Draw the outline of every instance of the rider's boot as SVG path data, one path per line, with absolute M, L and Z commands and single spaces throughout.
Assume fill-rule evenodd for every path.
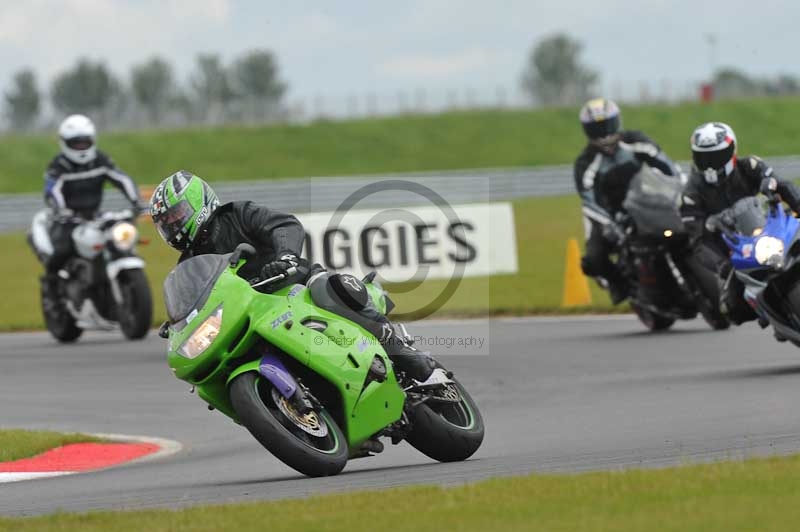
M 402 324 L 394 324 L 387 320 L 382 325 L 381 334 L 378 338 L 392 361 L 396 369 L 404 373 L 409 377 L 421 383 L 429 379 L 437 365 L 430 353 L 419 350 L 413 346 L 413 342 Z
M 617 305 L 621 303 L 626 300 L 629 296 L 628 288 L 624 284 L 615 282 L 609 282 L 609 293 L 611 301 L 613 305 Z
M 605 278 L 606 283 L 610 298 L 613 305 L 618 305 L 627 299 L 630 295 L 629 286 L 625 278 L 618 270 L 614 269 Z

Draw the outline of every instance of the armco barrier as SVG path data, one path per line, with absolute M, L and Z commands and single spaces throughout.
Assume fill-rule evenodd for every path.
M 372 182 L 388 179 L 401 179 L 410 180 L 433 189 L 451 204 L 505 200 L 526 197 L 568 194 L 575 191 L 571 165 L 562 166 L 485 169 L 370 175 L 354 177 L 325 177 L 259 180 L 243 182 L 213 183 L 213 176 L 206 176 L 212 183 L 222 201 L 249 199 L 287 212 L 333 211 L 353 192 Z M 16 231 L 27 228 L 34 212 L 43 206 L 41 194 L 21 194 L 17 195 L 0 195 L 0 232 Z M 426 202 L 420 196 L 407 192 L 393 191 L 371 195 L 358 203 L 359 207 L 415 206 Z M 778 175 L 791 179 L 800 178 L 800 156 L 768 158 Z M 125 206 L 125 200 L 112 188 L 106 195 L 104 208 L 119 208 Z M 688 169 L 688 163 L 680 163 L 684 169 Z

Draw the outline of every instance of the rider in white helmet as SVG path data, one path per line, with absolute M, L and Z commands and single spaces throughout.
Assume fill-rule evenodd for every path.
M 46 274 L 44 281 L 52 285 L 54 277 L 73 251 L 71 233 L 76 224 L 62 214 L 90 219 L 95 215 L 102 201 L 104 183 L 109 182 L 122 191 L 138 213 L 139 194 L 137 186 L 132 179 L 118 168 L 110 157 L 96 148 L 96 129 L 92 121 L 84 115 L 76 114 L 67 117 L 61 124 L 58 130 L 60 151 L 51 161 L 44 174 L 45 186 L 44 193 L 46 202 L 55 212 L 54 221 L 49 232 L 54 251 L 45 261 Z

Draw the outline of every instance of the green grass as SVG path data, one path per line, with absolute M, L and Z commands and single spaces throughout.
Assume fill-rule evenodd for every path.
M 68 434 L 46 431 L 8 430 L 2 429 L 0 433 L 0 462 L 7 462 L 37 455 L 54 448 L 74 443 L 97 442 L 102 440 L 87 435 L 70 433 Z
M 519 266 L 519 274 L 463 279 L 457 290 L 435 316 L 503 315 L 560 312 L 567 238 L 576 237 L 582 242 L 583 230 L 578 198 L 571 196 L 527 199 L 514 202 Z M 41 267 L 29 249 L 22 234 L 0 235 L 0 246 L 11 260 L 0 261 L 0 292 L 6 295 L 0 299 L 0 330 L 38 329 L 43 327 L 38 297 L 38 277 Z M 154 323 L 160 323 L 165 317 L 161 288 L 164 279 L 177 260 L 177 253 L 163 243 L 149 223 L 143 223 L 140 227 L 151 243 L 138 249 L 148 264 L 146 269 L 154 295 Z M 408 312 L 413 316 L 432 299 L 430 294 L 441 293 L 447 281 L 426 281 L 421 288 L 403 293 L 413 285 L 407 283 L 388 287 L 398 307 L 397 312 Z M 613 310 L 605 293 L 590 282 L 595 305 L 589 308 L 575 309 L 570 311 L 605 311 Z
M 304 126 L 237 127 L 103 134 L 99 140 L 100 147 L 110 153 L 120 165 L 141 183 L 153 184 L 179 168 L 189 169 L 213 181 L 354 174 L 571 163 L 585 142 L 577 118 L 577 108 L 528 111 L 480 111 L 335 122 L 323 121 Z M 742 153 L 755 153 L 764 156 L 794 154 L 800 149 L 796 141 L 800 134 L 800 98 L 772 98 L 707 104 L 689 103 L 676 106 L 654 105 L 624 108 L 623 113 L 625 127 L 645 131 L 658 141 L 671 156 L 677 159 L 689 159 L 688 139 L 692 130 L 703 121 L 725 120 L 738 132 Z M 47 136 L 5 136 L 0 144 L 0 193 L 41 191 L 41 176 L 47 163 L 57 150 L 55 134 Z
M 57 514 L 34 518 L 0 519 L 0 530 L 80 532 L 106 531 L 193 532 L 226 530 L 315 531 L 343 532 L 376 531 L 387 532 L 413 530 L 420 532 L 451 530 L 462 532 L 499 530 L 508 531 L 669 531 L 682 532 L 797 531 L 800 514 L 800 458 L 796 457 L 759 459 L 654 470 L 635 470 L 574 475 L 543 475 L 498 479 L 453 488 L 415 487 L 311 497 L 306 499 L 216 506 L 201 506 L 180 510 L 157 510 L 126 512 L 97 512 L 86 514 Z M 309 480 L 309 489 L 313 491 L 313 480 Z

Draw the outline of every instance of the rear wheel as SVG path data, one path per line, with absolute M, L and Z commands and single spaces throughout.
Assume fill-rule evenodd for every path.
M 83 329 L 77 326 L 75 319 L 70 313 L 58 293 L 57 286 L 50 287 L 46 281 L 42 279 L 40 290 L 41 305 L 45 324 L 48 330 L 53 337 L 60 342 L 65 343 L 73 342 L 81 336 Z
M 338 474 L 346 464 L 349 452 L 346 440 L 341 430 L 326 410 L 321 409 L 300 415 L 292 404 L 284 398 L 270 382 L 255 372 L 247 372 L 236 377 L 230 386 L 230 399 L 240 421 L 265 448 L 288 466 L 310 477 L 328 476 Z
M 454 379 L 452 384 L 437 392 L 441 397 L 437 399 L 436 397 L 418 405 L 409 412 L 412 429 L 406 439 L 415 448 L 430 458 L 442 462 L 464 461 L 475 453 L 482 443 L 484 435 L 484 425 L 481 414 L 473 400 L 460 383 Z
M 656 314 L 651 311 L 632 303 L 631 306 L 639 319 L 649 330 L 655 332 L 669 329 L 674 323 L 676 319 Z
M 142 269 L 133 269 L 124 271 L 119 274 L 118 281 L 122 297 L 122 305 L 118 312 L 120 328 L 127 339 L 140 339 L 146 335 L 152 323 L 152 297 L 148 281 Z

